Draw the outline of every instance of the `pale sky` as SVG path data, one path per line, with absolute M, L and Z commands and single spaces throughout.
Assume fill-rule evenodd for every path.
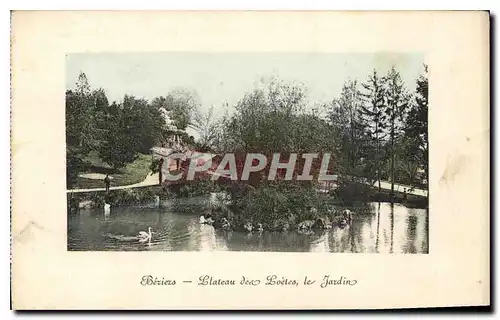
M 416 78 L 423 72 L 424 55 L 417 53 L 198 53 L 85 53 L 68 55 L 66 63 L 66 88 L 73 89 L 80 71 L 85 73 L 92 88 L 103 87 L 110 102 L 122 100 L 124 95 L 128 94 L 152 100 L 156 96 L 166 95 L 175 87 L 184 87 L 196 90 L 201 99 L 202 111 L 213 105 L 216 118 L 221 116 L 225 109 L 221 107 L 226 100 L 232 106 L 248 92 L 253 90 L 262 77 L 267 78 L 273 75 L 287 81 L 303 83 L 307 89 L 308 100 L 312 103 L 328 102 L 339 96 L 343 83 L 348 79 L 355 79 L 364 82 L 375 68 L 380 74 L 384 74 L 394 65 L 400 73 L 409 90 L 414 90 Z

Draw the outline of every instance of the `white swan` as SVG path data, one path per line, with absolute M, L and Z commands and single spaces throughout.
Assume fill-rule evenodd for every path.
M 150 228 L 149 226 L 148 231 L 149 232 L 139 231 L 138 237 L 140 242 L 144 242 L 149 241 L 153 238 L 152 237 L 153 232 L 151 230 L 151 226 Z
M 104 209 L 104 214 L 105 216 L 109 216 L 110 214 L 110 204 L 106 203 L 105 202 Z
M 214 221 L 211 217 L 207 218 L 206 218 L 202 215 L 199 220 L 200 224 L 210 224 L 210 225 L 214 223 Z
M 224 229 L 229 229 L 231 226 L 230 222 L 224 217 L 222 219 L 222 226 L 220 226 Z
M 342 213 L 342 217 L 346 222 L 350 224 L 352 222 L 353 218 L 353 216 L 354 212 L 353 212 L 348 209 L 344 209 Z
M 251 222 L 246 222 L 243 227 L 244 227 L 245 230 L 250 233 L 251 231 L 252 233 L 253 227 L 253 226 Z
M 263 232 L 263 225 L 260 223 L 258 223 L 257 226 L 257 231 L 259 232 Z

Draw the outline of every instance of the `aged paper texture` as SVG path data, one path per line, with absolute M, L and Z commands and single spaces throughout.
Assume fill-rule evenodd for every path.
M 106 12 L 25 11 L 12 13 L 12 304 L 14 309 L 365 309 L 490 305 L 489 66 L 489 14 L 485 12 Z M 269 152 L 295 152 L 292 147 L 287 149 L 273 128 L 288 129 L 304 121 L 304 135 L 288 141 L 302 153 L 333 151 L 335 138 L 319 139 L 323 128 L 350 128 L 346 131 L 330 131 L 348 138 L 336 150 L 339 172 L 334 171 L 336 183 L 317 186 L 309 196 L 296 195 L 284 177 L 279 183 L 266 178 L 266 189 L 233 181 L 226 185 L 243 186 L 246 215 L 228 215 L 219 221 L 217 208 L 208 213 L 182 213 L 202 202 L 176 202 L 180 209 L 165 209 L 161 192 L 176 192 L 191 199 L 195 189 L 179 189 L 165 181 L 165 175 L 175 171 L 163 162 L 172 145 L 192 154 L 186 145 L 213 150 L 223 146 L 248 152 L 261 152 L 249 144 L 266 141 L 282 150 L 261 147 Z M 360 110 L 360 119 L 329 112 L 371 102 L 364 85 L 374 69 L 385 80 L 382 102 L 384 120 L 376 120 L 378 109 Z M 221 127 L 209 127 L 195 111 L 185 124 L 182 111 L 199 96 L 203 114 L 225 119 L 222 105 L 236 108 L 225 115 L 237 125 L 226 125 L 223 138 L 210 135 Z M 365 177 L 355 183 L 372 193 L 358 205 L 344 204 L 355 193 L 341 193 L 346 179 L 352 182 L 355 176 Z M 162 135 L 151 133 L 156 123 L 140 110 L 165 111 L 171 119 L 161 124 Z M 426 103 L 415 99 L 425 86 L 428 116 L 411 123 L 413 109 Z M 275 119 L 269 135 L 259 129 L 265 116 L 287 116 Z M 137 205 L 118 205 L 131 199 L 154 198 L 153 207 Z M 314 143 L 300 144 L 306 136 L 324 147 L 319 151 L 307 149 Z M 308 89 L 280 82 L 280 76 L 302 82 Z M 276 78 L 261 81 L 262 91 L 251 82 L 271 75 Z M 197 94 L 174 89 L 192 84 Z M 141 144 L 127 139 L 142 132 Z M 411 148 L 425 135 L 424 148 Z M 87 111 L 102 105 L 106 108 L 104 113 Z M 403 81 L 408 90 L 399 92 L 398 81 Z M 365 127 L 356 135 L 354 123 Z M 198 136 L 184 133 L 195 127 Z M 305 91 L 311 103 L 302 103 Z M 405 119 L 394 112 L 404 109 Z M 390 177 L 398 183 L 391 188 Z M 319 109 L 327 111 L 322 119 Z

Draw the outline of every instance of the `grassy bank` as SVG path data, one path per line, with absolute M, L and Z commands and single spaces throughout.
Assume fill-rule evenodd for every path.
M 212 181 L 208 180 L 199 180 L 194 183 L 183 184 L 173 185 L 165 189 L 177 197 L 192 197 L 204 195 L 209 194 L 215 192 L 220 192 L 226 190 L 226 188 Z
M 111 178 L 111 186 L 119 186 L 132 184 L 140 182 L 144 180 L 150 172 L 151 156 L 144 154 L 139 154 L 136 160 L 123 168 L 118 170 L 115 170 L 101 160 L 96 152 L 91 152 L 85 160 L 85 169 L 82 173 L 90 173 L 109 174 Z M 76 188 L 82 189 L 83 188 L 100 188 L 104 187 L 104 183 L 102 179 L 91 179 L 79 177 L 77 179 Z
M 147 204 L 154 202 L 157 196 L 165 196 L 166 194 L 162 188 L 158 186 L 153 186 L 149 187 L 133 188 L 128 189 L 112 190 L 108 193 L 102 192 L 97 192 L 69 193 L 67 197 L 68 213 L 77 213 L 79 206 L 83 205 L 90 208 L 102 208 L 106 202 L 113 207 L 128 206 L 135 206 Z

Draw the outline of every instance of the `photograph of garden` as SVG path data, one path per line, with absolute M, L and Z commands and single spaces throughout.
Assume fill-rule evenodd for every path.
M 66 57 L 66 174 L 68 229 L 68 251 L 242 251 L 425 254 L 429 252 L 428 167 L 428 67 L 422 54 L 396 53 L 157 53 L 91 53 L 71 54 Z

